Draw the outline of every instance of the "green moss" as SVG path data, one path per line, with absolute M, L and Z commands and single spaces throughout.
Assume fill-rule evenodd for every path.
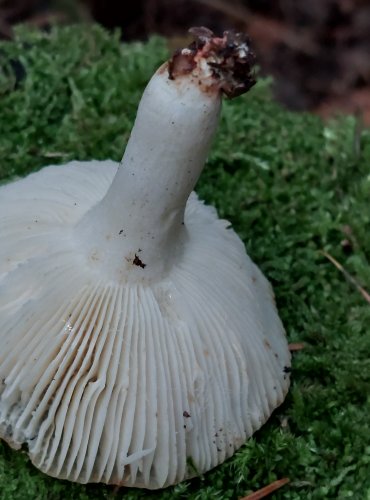
M 289 477 L 292 482 L 274 495 L 278 499 L 370 499 L 370 437 L 369 426 L 370 404 L 370 306 L 321 253 L 321 249 L 328 251 L 370 290 L 370 211 L 370 132 L 366 129 L 359 136 L 354 118 L 345 118 L 326 124 L 307 114 L 288 113 L 270 99 L 269 82 L 262 82 L 246 96 L 225 103 L 219 133 L 198 189 L 200 196 L 218 207 L 220 215 L 230 220 L 245 242 L 249 253 L 273 283 L 279 308 L 291 342 L 304 341 L 307 347 L 294 355 L 291 391 L 286 401 L 259 432 L 228 461 L 203 477 L 160 492 L 149 493 L 136 490 L 119 490 L 103 485 L 79 485 L 52 479 L 38 472 L 29 462 L 24 452 L 14 452 L 4 444 L 0 445 L 0 496 L 2 500 L 25 499 L 173 499 L 235 499 L 280 477 Z M 0 178 L 4 180 L 30 172 L 49 163 L 62 163 L 71 159 L 120 158 L 133 121 L 137 104 L 146 81 L 167 54 L 164 42 L 154 37 L 148 44 L 120 45 L 118 36 L 111 36 L 96 27 L 71 27 L 52 31 L 48 36 L 21 30 L 14 42 L 0 44 Z M 348 254 L 340 243 L 344 239 L 343 226 L 351 227 L 352 251 Z M 17 83 L 14 68 L 22 69 L 26 76 Z

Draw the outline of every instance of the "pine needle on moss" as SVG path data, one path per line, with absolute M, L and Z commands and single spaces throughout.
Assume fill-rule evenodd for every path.
M 320 248 L 333 256 L 352 276 L 360 276 L 365 290 L 370 288 L 369 258 L 370 254 L 370 131 L 364 128 L 359 135 L 354 117 L 344 118 L 325 124 L 314 116 L 287 112 L 271 100 L 269 81 L 261 81 L 248 95 L 224 104 L 221 127 L 197 191 L 202 198 L 216 206 L 221 216 L 228 219 L 245 242 L 248 252 L 273 283 L 279 309 L 291 343 L 304 343 L 305 348 L 293 358 L 292 388 L 285 402 L 270 419 L 268 423 L 229 460 L 204 476 L 158 492 L 118 489 L 103 485 L 79 485 L 47 477 L 32 466 L 25 453 L 15 451 L 0 443 L 0 496 L 2 500 L 47 499 L 153 499 L 232 500 L 282 477 L 290 477 L 291 483 L 273 494 L 275 499 L 365 499 L 370 497 L 370 435 L 369 431 L 370 397 L 370 309 L 359 293 L 350 293 L 347 283 L 332 265 L 319 254 Z M 110 35 L 98 27 L 76 26 L 53 30 L 47 35 L 20 29 L 14 42 L 0 44 L 0 179 L 4 181 L 26 174 L 50 163 L 63 163 L 71 159 L 120 159 L 132 125 L 140 95 L 152 72 L 166 57 L 166 43 L 155 37 L 146 44 L 121 45 L 118 35 Z M 341 244 L 344 226 L 350 227 L 356 245 L 345 252 Z
M 332 256 L 327 252 L 323 251 L 322 250 L 322 254 L 341 272 L 350 284 L 354 286 L 368 303 L 370 304 L 370 295 L 358 282 L 352 275 L 348 273 L 340 263 Z
M 289 483 L 289 479 L 287 478 L 284 478 L 277 480 L 262 488 L 240 499 L 241 500 L 261 500 L 269 496 L 280 488 L 284 486 Z

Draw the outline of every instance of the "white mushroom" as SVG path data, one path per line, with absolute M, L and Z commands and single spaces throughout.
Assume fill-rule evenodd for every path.
M 17 449 L 25 442 L 34 465 L 49 475 L 79 482 L 100 482 L 157 489 L 207 471 L 231 456 L 268 418 L 285 397 L 289 384 L 290 358 L 285 333 L 275 307 L 271 286 L 246 254 L 242 242 L 225 220 L 218 220 L 215 209 L 204 205 L 192 191 L 203 167 L 218 122 L 222 92 L 235 96 L 253 85 L 250 73 L 252 58 L 246 38 L 228 33 L 216 39 L 208 30 L 195 30 L 197 41 L 158 70 L 144 92 L 132 133 L 121 164 L 110 161 L 73 162 L 60 166 L 51 166 L 0 189 L 0 436 Z

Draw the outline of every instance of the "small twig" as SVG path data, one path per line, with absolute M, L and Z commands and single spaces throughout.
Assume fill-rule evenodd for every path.
M 47 158 L 57 158 L 66 156 L 69 153 L 59 152 L 54 152 L 50 151 L 52 152 L 45 152 L 41 155 Z
M 291 343 L 287 345 L 289 346 L 288 347 L 290 352 L 294 352 L 299 351 L 305 348 L 305 344 L 303 343 Z
M 284 478 L 277 480 L 266 486 L 240 499 L 241 500 L 260 500 L 264 498 L 283 486 L 290 482 L 289 478 Z
M 349 274 L 339 262 L 332 256 L 327 252 L 323 250 L 319 251 L 342 273 L 349 283 L 353 285 L 361 294 L 366 301 L 370 304 L 370 295 L 357 281 L 353 276 Z

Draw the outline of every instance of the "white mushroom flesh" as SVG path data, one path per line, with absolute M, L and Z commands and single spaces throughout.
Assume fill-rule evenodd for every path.
M 100 482 L 148 488 L 162 488 L 208 470 L 230 457 L 269 417 L 283 400 L 288 390 L 290 358 L 284 329 L 276 311 L 271 285 L 245 253 L 244 245 L 226 221 L 218 219 L 215 209 L 204 205 L 192 191 L 203 167 L 218 120 L 221 98 L 208 73 L 202 78 L 204 60 L 187 75 L 170 80 L 166 67 L 161 67 L 146 88 L 122 163 L 110 162 L 74 162 L 61 166 L 51 166 L 14 183 L 0 187 L 0 436 L 16 449 L 26 442 L 32 462 L 48 475 L 79 482 Z M 242 54 L 249 49 L 243 41 Z

